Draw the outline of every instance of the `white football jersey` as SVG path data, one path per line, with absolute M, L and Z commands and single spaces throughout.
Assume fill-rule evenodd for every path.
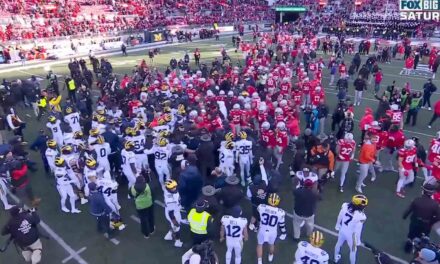
M 88 167 L 84 167 L 84 175 L 83 179 L 85 184 L 86 185 L 91 182 L 91 178 L 93 177 L 98 178 L 97 172 L 96 169 L 89 169 Z
M 58 154 L 58 151 L 54 149 L 48 148 L 47 148 L 45 152 L 45 155 L 49 165 L 52 166 L 56 165 L 55 164 L 55 159 Z
M 235 147 L 240 159 L 247 159 L 251 160 L 252 158 L 252 141 L 247 140 L 245 139 L 241 139 L 235 143 Z
M 58 136 L 61 137 L 62 137 L 62 131 L 60 125 L 60 120 L 56 120 L 56 122 L 54 123 L 48 122 L 46 125 L 51 131 L 54 137 Z
M 265 204 L 260 204 L 257 209 L 259 213 L 260 217 L 260 230 L 262 230 L 266 231 L 270 233 L 277 234 L 278 230 L 278 226 L 281 226 L 285 224 L 285 212 L 283 209 L 275 207 Z
M 110 110 L 107 111 L 107 115 L 108 115 L 114 118 L 118 118 L 122 117 L 123 113 L 120 109 L 118 109 L 115 111 L 114 111 L 110 109 Z
M 170 127 L 167 125 L 160 125 L 162 126 L 157 126 L 153 127 L 153 136 L 157 137 L 160 133 L 160 132 L 167 131 L 165 132 L 170 132 Z
M 94 144 L 93 147 L 97 155 L 98 163 L 102 160 L 106 160 L 108 163 L 108 156 L 111 152 L 111 149 L 109 143 L 106 142 L 102 144 Z
M 80 120 L 80 118 L 79 113 L 76 112 L 74 113 L 69 114 L 64 117 L 64 121 L 70 126 L 73 132 L 81 131 Z
M 145 137 L 142 135 L 138 135 L 136 136 L 130 136 L 128 140 L 134 143 L 135 147 L 134 153 L 135 152 L 137 154 L 142 154 L 144 150 L 145 142 Z
M 219 160 L 221 164 L 233 165 L 234 163 L 234 154 L 233 150 L 228 149 L 224 148 L 220 148 L 219 155 Z
M 136 162 L 136 157 L 134 152 L 132 151 L 128 151 L 124 149 L 121 151 L 122 163 L 122 169 L 125 170 L 131 170 L 131 168 L 130 164 L 135 164 Z
M 155 146 L 150 150 L 146 151 L 147 155 L 149 153 L 153 153 L 155 158 L 155 164 L 162 164 L 160 165 L 168 164 L 168 159 L 170 158 L 171 154 L 171 152 L 167 145 L 162 147 L 160 146 Z
M 353 211 L 348 208 L 349 203 L 344 203 L 338 216 L 338 221 L 335 225 L 339 226 L 339 232 L 343 232 L 348 234 L 355 233 L 360 234 L 362 230 L 364 222 L 365 222 L 367 218 L 364 212 L 357 210 Z M 360 236 L 357 237 L 360 238 Z
M 243 239 L 243 232 L 246 227 L 248 222 L 246 218 L 240 217 L 236 218 L 229 215 L 224 215 L 221 220 L 221 222 L 225 229 L 225 234 L 226 240 L 233 241 L 240 241 L 240 243 Z
M 118 187 L 118 183 L 110 178 L 101 178 L 96 181 L 97 186 L 97 190 L 103 194 L 105 196 L 110 196 L 114 193 L 116 193 Z
M 305 264 L 303 263 L 312 264 L 327 264 L 329 259 L 329 255 L 325 251 L 320 248 L 312 246 L 311 244 L 305 241 L 303 241 L 298 244 L 298 248 L 295 254 L 295 260 L 294 264 Z
M 67 175 L 67 171 L 65 167 L 56 167 L 54 173 L 54 174 L 56 178 L 57 185 L 67 185 L 71 183 L 71 182 Z
M 171 193 L 167 191 L 163 193 L 165 194 L 164 195 L 165 209 L 166 213 L 171 212 L 169 211 L 180 212 L 181 208 L 180 201 L 180 196 L 178 192 L 174 193 Z
M 64 133 L 63 136 L 63 141 L 65 145 L 69 144 L 73 145 L 75 141 L 73 137 L 73 132 L 69 132 L 71 133 Z

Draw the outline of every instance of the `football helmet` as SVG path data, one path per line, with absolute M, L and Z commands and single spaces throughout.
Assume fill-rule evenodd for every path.
M 74 132 L 74 136 L 73 134 L 74 139 L 82 139 L 83 137 L 84 136 L 82 131 L 78 131 Z
M 408 140 L 405 140 L 404 144 L 404 148 L 406 149 L 410 149 L 414 147 L 415 145 L 415 144 L 414 140 L 410 139 L 406 139 Z
M 320 247 L 322 246 L 324 242 L 324 238 L 323 234 L 319 231 L 314 231 L 310 236 L 310 244 L 315 247 Z
M 63 167 L 65 166 L 65 162 L 64 158 L 63 158 L 59 156 L 55 157 L 55 165 L 58 167 Z
M 275 207 L 279 205 L 280 201 L 280 199 L 279 195 L 275 193 L 271 193 L 268 198 L 268 204 Z
M 346 133 L 344 137 L 345 140 L 352 141 L 354 138 L 353 134 L 351 133 Z
M 163 138 L 160 138 L 158 141 L 158 145 L 162 147 L 167 145 L 168 143 L 167 139 Z
M 176 181 L 171 179 L 169 181 L 168 179 L 165 183 L 166 190 L 170 192 L 176 192 L 177 186 L 178 185 Z
M 131 141 L 126 141 L 124 145 L 124 149 L 128 151 L 131 151 L 135 149 L 135 146 L 133 142 Z
M 241 139 L 246 139 L 247 137 L 247 133 L 245 131 L 241 131 L 240 134 Z
M 366 196 L 364 195 L 358 194 L 353 196 L 352 199 L 351 203 L 356 206 L 365 207 L 368 205 L 368 200 Z
M 95 136 L 99 135 L 99 129 L 98 128 L 94 128 L 90 130 L 89 133 L 90 136 Z
M 55 149 L 57 146 L 57 144 L 55 140 L 53 139 L 49 139 L 46 143 L 46 144 L 48 148 Z
M 225 146 L 226 149 L 233 149 L 234 145 L 235 144 L 231 141 L 228 141 Z
M 232 141 L 234 138 L 234 136 L 232 132 L 229 132 L 225 134 L 225 140 L 228 141 Z
M 57 119 L 54 115 L 50 115 L 48 118 L 48 121 L 52 123 L 55 123 Z
M 97 167 L 97 162 L 94 158 L 90 157 L 88 158 L 87 158 L 85 162 L 87 167 L 91 169 L 93 169 Z
M 71 145 L 64 145 L 61 149 L 61 153 L 67 155 L 72 153 L 73 151 L 73 149 Z
M 68 114 L 71 114 L 73 112 L 73 108 L 71 107 L 67 107 L 65 111 L 67 115 Z

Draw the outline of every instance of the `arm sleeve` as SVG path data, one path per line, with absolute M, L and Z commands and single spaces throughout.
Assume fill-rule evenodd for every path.
M 260 165 L 260 169 L 262 177 L 262 179 L 266 184 L 267 186 L 268 184 L 268 179 L 266 171 L 264 167 L 264 165 Z
M 287 230 L 286 232 L 285 219 L 285 214 L 282 214 L 280 218 L 279 225 L 278 223 L 281 232 L 282 234 L 286 234 Z

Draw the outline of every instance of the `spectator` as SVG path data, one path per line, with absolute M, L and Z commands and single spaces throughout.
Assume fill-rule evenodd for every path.
M 365 79 L 361 77 L 361 73 L 358 78 L 354 81 L 355 92 L 354 105 L 357 106 L 355 105 L 359 106 L 361 103 L 363 92 L 363 91 L 367 89 L 367 85 Z

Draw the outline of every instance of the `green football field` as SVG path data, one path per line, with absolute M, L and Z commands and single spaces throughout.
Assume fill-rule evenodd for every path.
M 122 208 L 122 216 L 127 226 L 115 239 L 109 240 L 96 232 L 96 220 L 88 214 L 88 205 L 79 205 L 82 214 L 67 214 L 60 211 L 59 196 L 54 185 L 54 179 L 44 174 L 39 155 L 33 151 L 30 157 L 38 162 L 39 171 L 31 175 L 34 192 L 43 199 L 38 211 L 42 219 L 42 232 L 53 237 L 49 240 L 43 239 L 43 263 L 70 263 L 95 264 L 180 263 L 180 257 L 190 246 L 189 231 L 187 227 L 182 228 L 184 246 L 181 250 L 174 248 L 171 242 L 164 241 L 163 237 L 169 229 L 161 206 L 162 194 L 155 183 L 156 212 L 156 233 L 146 241 L 141 234 L 133 202 L 126 199 L 127 195 L 125 186 L 121 187 L 119 198 Z M 394 256 L 401 263 L 405 263 L 412 257 L 403 252 L 402 247 L 406 237 L 408 221 L 402 220 L 402 213 L 414 198 L 420 194 L 421 172 L 415 186 L 407 191 L 407 196 L 404 200 L 395 196 L 396 173 L 381 173 L 375 183 L 366 182 L 367 186 L 364 190 L 369 199 L 369 205 L 366 212 L 368 218 L 363 231 L 363 239 Z M 348 173 L 344 194 L 337 191 L 338 177 L 327 184 L 323 199 L 319 204 L 316 219 L 317 228 L 323 231 L 325 236 L 325 243 L 323 247 L 333 257 L 334 246 L 336 242 L 335 223 L 341 204 L 349 200 L 354 193 L 354 185 L 356 177 L 356 164 L 353 163 Z M 163 69 L 172 57 L 181 58 L 186 50 L 191 53 L 197 47 L 202 49 L 202 61 L 210 62 L 214 57 L 220 57 L 220 50 L 222 46 L 226 47 L 235 64 L 242 60 L 242 53 L 234 53 L 230 37 L 223 37 L 220 41 L 208 40 L 160 48 L 162 53 L 155 58 L 155 66 Z M 280 205 L 290 215 L 286 218 L 289 237 L 284 241 L 278 241 L 274 263 L 292 263 L 296 246 L 292 239 L 292 228 L 291 217 L 293 201 L 287 167 L 284 165 L 280 168 L 286 183 L 282 188 Z M 403 61 L 394 61 L 390 64 L 380 64 L 384 74 L 382 89 L 394 80 L 399 87 L 409 80 L 413 90 L 421 90 L 426 79 L 422 77 L 403 77 L 399 75 Z M 432 115 L 431 111 L 420 110 L 417 127 L 405 126 L 405 133 L 408 137 L 418 136 L 425 147 L 439 128 L 439 124 L 435 123 L 432 129 L 427 129 L 427 124 Z M 116 73 L 129 73 L 143 59 L 147 60 L 147 50 L 130 52 L 128 57 L 117 55 L 108 57 Z M 26 122 L 25 138 L 32 143 L 39 129 L 45 127 L 45 121 L 37 122 L 30 109 L 18 108 L 19 114 Z M 0 74 L 0 79 L 28 78 L 32 75 L 45 76 L 44 64 L 40 67 L 29 69 L 18 69 L 8 73 Z M 242 263 L 256 263 L 256 235 L 251 231 L 249 241 L 244 244 L 243 259 Z M 355 119 L 360 120 L 366 106 L 376 109 L 377 103 L 371 88 L 364 95 L 363 105 L 355 108 Z M 328 103 L 332 112 L 336 104 L 336 90 L 332 87 L 328 87 L 329 77 L 328 70 L 324 70 L 323 85 L 326 89 Z M 25 263 L 12 245 L 5 253 L 0 254 L 0 263 Z M 358 252 L 358 264 L 372 264 L 373 260 L 370 252 L 361 247 Z M 67 64 L 51 65 L 53 72 L 59 75 L 68 75 Z M 225 245 L 216 242 L 216 251 L 224 264 Z M 7 211 L 0 211 L 0 226 L 4 224 L 8 217 Z M 341 263 L 349 263 L 347 247 L 344 247 Z M 244 203 L 245 217 L 250 218 L 250 203 Z M 284 164 L 289 164 L 292 158 L 287 154 L 284 159 Z M 360 133 L 356 126 L 355 138 L 359 141 Z M 437 92 L 432 99 L 433 103 L 440 98 Z M 347 55 L 345 61 L 347 65 L 352 59 Z M 352 85 L 350 85 L 350 97 L 354 94 Z M 330 118 L 327 122 L 327 131 L 330 131 Z M 440 86 L 440 81 L 435 81 L 436 86 Z M 2 243 L 7 238 L 0 238 Z

